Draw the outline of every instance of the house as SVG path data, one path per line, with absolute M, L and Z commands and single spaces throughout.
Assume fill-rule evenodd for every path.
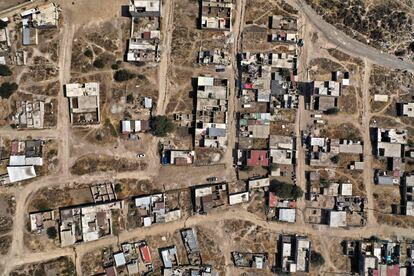
M 228 53 L 224 51 L 221 49 L 213 49 L 215 50 L 205 51 L 199 51 L 198 56 L 197 63 L 203 65 L 211 64 L 214 65 L 220 65 L 225 66 L 229 65 L 229 62 Z
M 397 113 L 399 116 L 403 116 L 407 117 L 412 118 L 414 117 L 414 102 L 409 102 L 411 103 L 398 103 L 397 106 Z
M 228 86 L 228 81 L 225 79 L 219 79 L 211 77 L 197 77 L 197 92 L 196 115 L 194 143 L 196 147 L 220 148 L 223 149 L 227 147 L 227 108 Z
M 347 226 L 347 213 L 344 211 L 338 211 L 330 210 L 329 213 L 329 226 L 332 228 L 344 227 Z
M 288 199 L 278 198 L 274 192 L 268 192 L 267 197 L 268 195 L 268 207 L 267 218 L 271 220 L 275 220 L 285 222 L 294 223 L 296 220 L 296 201 L 291 199 Z
M 71 123 L 75 125 L 96 124 L 100 124 L 100 94 L 99 83 L 91 82 L 83 84 L 76 83 L 66 84 L 65 87 L 66 96 L 69 100 L 69 104 L 70 118 Z
M 55 221 L 54 211 L 50 210 L 51 211 L 46 211 L 31 213 L 29 214 L 30 222 L 30 228 L 31 232 L 41 233 L 46 229 L 52 226 L 54 226 L 55 222 L 54 219 Z
M 208 265 L 193 266 L 189 265 L 191 266 L 182 266 L 170 268 L 164 268 L 163 271 L 163 275 L 166 276 L 189 276 L 187 275 L 196 276 L 214 276 L 219 275 L 212 268 L 212 267 Z
M 161 258 L 163 263 L 163 267 L 166 268 L 171 268 L 179 265 L 177 250 L 175 246 L 171 246 L 169 247 L 163 248 L 159 250 L 160 252 Z
M 363 154 L 363 146 L 361 142 L 362 141 L 343 140 L 341 140 L 339 146 L 339 151 L 340 153 L 355 154 Z
M 122 120 L 121 123 L 121 130 L 122 134 L 128 134 L 132 133 L 145 132 L 150 130 L 150 122 L 147 120 Z
M 338 107 L 338 99 L 341 95 L 342 87 L 341 83 L 336 81 L 312 81 L 310 84 L 310 89 L 305 92 L 305 101 L 312 111 L 313 110 L 322 111 L 326 111 L 330 109 Z
M 269 154 L 267 150 L 248 150 L 247 152 L 246 161 L 246 165 L 249 166 L 261 166 L 265 167 L 269 166 Z
M 269 42 L 280 42 L 291 43 L 296 44 L 298 41 L 298 35 L 297 31 L 283 30 L 279 30 L 275 31 L 271 31 L 273 32 L 269 35 Z
M 161 0 L 130 0 L 129 9 L 130 15 L 133 17 L 160 17 L 161 15 Z
M 270 125 L 271 117 L 270 113 L 244 113 L 240 114 L 239 123 L 239 137 L 257 138 L 268 139 L 270 131 Z
M 201 265 L 201 255 L 197 239 L 196 233 L 193 229 L 189 228 L 187 229 L 183 229 L 180 231 L 183 242 L 187 253 L 187 257 L 190 265 Z
M 213 209 L 226 205 L 228 201 L 228 189 L 226 183 L 218 183 L 214 184 L 211 184 L 196 186 L 192 188 L 192 193 L 194 206 L 193 207 L 195 213 L 201 214 L 205 214 L 209 212 Z
M 22 22 L 22 44 L 25 46 L 33 45 L 37 45 L 38 43 L 38 29 L 34 28 L 32 28 L 29 24 L 29 20 L 27 19 L 23 19 Z
M 185 165 L 190 165 L 194 163 L 195 159 L 195 151 L 187 150 L 166 150 L 163 155 L 163 158 L 162 163 L 164 164 L 168 164 L 180 166 Z
M 307 237 L 303 237 L 296 235 L 281 235 L 279 242 L 279 255 L 282 272 L 294 273 L 297 272 L 309 272 L 310 264 L 311 245 L 311 241 Z
M 114 186 L 112 182 L 108 182 L 106 183 L 102 183 L 95 185 L 91 186 L 90 188 L 93 199 L 95 203 L 111 201 L 113 201 L 117 199 Z
M 232 194 L 229 195 L 229 205 L 234 205 L 238 204 L 245 203 L 249 202 L 250 197 L 249 196 L 249 192 L 247 191 L 245 192 L 243 192 Z
M 40 29 L 57 28 L 59 23 L 59 12 L 60 10 L 57 4 L 54 3 L 50 3 L 36 8 L 36 11 L 31 14 L 31 21 L 34 27 Z
M 162 192 L 158 194 L 146 195 L 136 197 L 134 200 L 135 204 L 135 208 L 137 208 L 138 218 L 140 226 L 148 227 L 155 223 L 164 223 L 173 221 L 181 218 L 181 209 L 176 209 L 170 210 L 166 208 L 165 196 Z
M 159 62 L 161 57 L 161 50 L 159 44 L 159 36 L 155 36 L 155 38 L 151 38 L 151 35 L 148 39 L 144 39 L 133 37 L 128 40 L 128 49 L 126 59 L 129 62 Z
M 400 275 L 400 244 L 397 242 L 382 240 L 377 241 L 375 240 L 363 240 L 358 243 L 356 252 L 358 252 L 355 257 L 358 264 L 359 271 L 359 275 Z
M 16 113 L 12 116 L 13 125 L 14 123 L 18 128 L 23 129 L 27 128 L 30 129 L 44 129 L 45 105 L 45 101 L 36 100 L 34 101 L 16 101 Z
M 280 15 L 272 15 L 270 19 L 270 29 L 290 30 L 297 30 L 297 23 L 298 19 L 293 17 L 289 17 Z
M 239 252 L 232 252 L 232 257 L 235 267 L 246 268 L 263 269 L 267 266 L 268 258 L 268 254 L 266 253 L 259 253 Z
M 408 216 L 414 216 L 414 175 L 412 174 L 405 174 L 403 177 L 401 191 L 401 205 L 403 206 L 401 209 L 401 213 Z
M 265 188 L 270 186 L 270 182 L 269 178 L 261 178 L 257 179 L 250 179 L 248 180 L 248 184 L 249 190 L 256 189 Z
M 123 209 L 123 201 L 116 201 L 108 203 L 103 203 L 92 205 L 69 207 L 60 209 L 60 219 L 59 230 L 61 245 L 62 247 L 72 245 L 76 243 L 83 242 L 94 241 L 99 239 L 104 236 L 112 235 L 112 221 L 113 223 L 112 211 Z
M 201 8 L 200 23 L 201 29 L 206 29 L 227 31 L 231 31 L 232 21 L 231 23 L 232 17 L 232 9 L 233 7 L 232 0 L 201 0 Z
M 393 129 L 377 128 L 372 129 L 374 139 L 373 142 L 373 146 L 375 150 L 377 157 L 384 157 L 399 158 L 403 157 L 404 147 L 407 143 L 407 138 L 408 134 L 406 130 Z
M 23 141 L 15 140 L 11 142 L 11 150 L 9 160 L 9 164 L 7 167 L 7 171 L 10 183 L 21 181 L 33 178 L 37 176 L 36 174 L 35 167 L 43 165 L 42 151 L 43 147 L 43 141 L 39 140 L 29 140 Z

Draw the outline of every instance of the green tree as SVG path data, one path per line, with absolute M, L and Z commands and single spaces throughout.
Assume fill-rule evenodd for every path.
M 114 75 L 114 79 L 119 82 L 121 82 L 129 80 L 135 77 L 135 74 L 132 73 L 127 70 L 123 69 L 116 71 Z
M 325 262 L 325 261 L 321 253 L 315 251 L 311 251 L 311 255 L 310 262 L 311 260 L 311 265 L 317 267 L 322 266 Z
M 111 68 L 114 70 L 118 70 L 119 69 L 119 65 L 116 63 L 115 63 L 111 65 Z
M 4 82 L 0 87 L 0 97 L 2 97 L 4 99 L 8 99 L 13 93 L 14 92 L 18 89 L 18 85 L 15 83 Z
M 89 58 L 92 58 L 93 57 L 93 53 L 91 49 L 87 48 L 89 49 L 87 49 L 84 51 L 84 55 Z
M 327 109 L 324 113 L 328 115 L 334 115 L 338 113 L 339 112 L 339 108 L 335 107 Z
M 153 133 L 155 136 L 164 137 L 168 135 L 168 133 L 172 132 L 175 128 L 175 126 L 171 119 L 166 116 L 157 116 L 153 118 L 151 122 L 151 126 L 153 130 Z
M 286 199 L 297 199 L 302 197 L 303 195 L 303 191 L 299 186 L 290 184 L 284 182 L 280 182 L 276 180 L 271 180 L 270 190 L 274 192 L 276 196 Z
M 47 228 L 46 232 L 49 239 L 55 239 L 57 236 L 57 229 L 53 226 L 48 228 Z
M 105 67 L 105 62 L 101 59 L 97 59 L 93 62 L 93 66 L 99 69 L 101 69 Z
M 10 76 L 12 75 L 12 71 L 10 69 L 7 65 L 0 64 L 0 76 Z
M 115 184 L 115 192 L 117 193 L 121 193 L 123 189 L 121 184 L 120 183 L 116 183 L 118 184 Z

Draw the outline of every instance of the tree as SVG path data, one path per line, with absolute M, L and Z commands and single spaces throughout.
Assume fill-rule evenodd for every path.
M 87 49 L 84 51 L 84 55 L 89 58 L 92 58 L 93 57 L 93 53 L 91 49 L 87 48 L 89 49 Z
M 120 183 L 116 183 L 118 184 L 115 184 L 115 192 L 117 193 L 121 193 L 123 189 L 122 190 L 122 185 Z
M 0 97 L 4 98 L 2 99 L 7 99 L 17 90 L 18 86 L 16 83 L 12 83 L 6 82 L 0 86 Z
M 135 74 L 132 73 L 127 70 L 123 69 L 116 71 L 114 75 L 114 79 L 119 82 L 121 82 L 129 80 L 135 77 Z
M 325 261 L 321 253 L 315 251 L 311 251 L 311 255 L 310 262 L 311 260 L 311 265 L 317 267 L 322 266 L 325 262 Z
M 280 182 L 276 180 L 271 180 L 270 190 L 274 192 L 276 196 L 286 199 L 295 199 L 299 198 L 303 196 L 303 191 L 299 186 L 290 184 L 284 182 Z
M 334 115 L 338 113 L 339 112 L 339 108 L 335 107 L 327 109 L 324 113 L 328 115 Z
M 175 126 L 171 119 L 166 116 L 157 116 L 153 118 L 151 122 L 151 126 L 153 130 L 153 133 L 155 136 L 164 137 L 168 135 L 168 133 L 172 132 L 175 128 Z
M 115 63 L 111 65 L 111 68 L 114 70 L 118 70 L 119 69 L 119 65 L 116 63 Z
M 12 75 L 12 71 L 10 69 L 7 65 L 0 64 L 0 76 L 10 76 Z
M 46 233 L 47 231 L 47 235 L 49 239 L 55 239 L 57 236 L 57 231 L 55 227 L 53 226 L 48 228 L 47 227 Z
M 340 159 L 339 155 L 335 155 L 330 158 L 330 159 L 332 163 L 337 164 L 338 163 Z
M 93 66 L 100 69 L 104 68 L 105 64 L 105 62 L 101 59 L 97 59 L 93 62 Z

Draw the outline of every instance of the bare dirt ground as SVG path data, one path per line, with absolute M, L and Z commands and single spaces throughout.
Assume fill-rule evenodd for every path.
M 134 239 L 149 239 L 156 245 L 171 243 L 181 244 L 175 232 L 184 227 L 196 227 L 200 232 L 204 257 L 226 275 L 237 275 L 245 272 L 234 268 L 230 256 L 231 250 L 242 250 L 240 243 L 250 250 L 263 250 L 276 253 L 276 234 L 285 232 L 309 235 L 317 248 L 325 257 L 327 271 L 348 271 L 349 263 L 339 255 L 339 244 L 342 239 L 368 237 L 374 234 L 387 238 L 397 234 L 414 238 L 412 231 L 398 223 L 378 224 L 375 214 L 375 199 L 371 168 L 372 161 L 368 129 L 371 118 L 380 114 L 371 112 L 370 80 L 372 62 L 345 55 L 332 49 L 338 46 L 327 42 L 324 34 L 320 33 L 300 14 L 304 23 L 302 32 L 307 48 L 300 51 L 300 80 L 307 80 L 307 69 L 318 71 L 323 75 L 327 74 L 326 68 L 319 65 L 321 61 L 334 68 L 344 68 L 354 73 L 353 88 L 346 92 L 347 99 L 342 105 L 345 111 L 327 121 L 329 125 L 335 126 L 352 119 L 352 125 L 361 130 L 364 147 L 365 170 L 362 177 L 364 185 L 360 190 L 368 196 L 369 211 L 368 224 L 364 229 L 357 228 L 344 231 L 340 229 L 316 229 L 300 220 L 295 224 L 268 223 L 260 213 L 256 214 L 261 208 L 254 206 L 247 210 L 237 206 L 204 216 L 194 216 L 165 225 L 159 224 L 149 228 L 124 231 L 115 236 L 107 237 L 92 243 L 80 244 L 73 248 L 49 248 L 41 252 L 32 252 L 25 247 L 26 237 L 27 211 L 33 210 L 36 200 L 52 196 L 43 190 L 52 187 L 76 186 L 109 179 L 126 182 L 125 196 L 138 192 L 147 192 L 156 189 L 176 189 L 204 183 L 206 177 L 213 176 L 230 181 L 234 179 L 234 171 L 232 167 L 232 150 L 235 140 L 235 119 L 230 115 L 229 128 L 229 149 L 224 154 L 224 165 L 174 168 L 160 166 L 157 148 L 159 139 L 146 135 L 136 143 L 129 141 L 118 135 L 110 137 L 111 131 L 105 130 L 103 126 L 77 130 L 70 126 L 66 100 L 63 94 L 62 85 L 72 80 L 102 80 L 104 99 L 104 119 L 108 118 L 114 127 L 125 110 L 114 103 L 130 93 L 136 96 L 141 92 L 133 90 L 136 85 L 142 85 L 143 90 L 151 86 L 159 87 L 160 95 L 155 95 L 156 89 L 144 92 L 155 97 L 157 114 L 171 115 L 175 112 L 191 112 L 192 105 L 189 93 L 192 89 L 191 78 L 204 72 L 215 73 L 212 69 L 194 67 L 193 62 L 199 47 L 228 47 L 232 57 L 242 49 L 242 31 L 248 20 L 263 25 L 268 14 L 267 5 L 256 5 L 257 9 L 244 9 L 253 5 L 251 0 L 238 0 L 233 14 L 234 18 L 233 34 L 195 31 L 195 21 L 198 8 L 194 1 L 168 1 L 163 10 L 169 15 L 162 21 L 166 34 L 163 40 L 164 52 L 161 64 L 166 67 L 161 70 L 148 68 L 136 68 L 123 64 L 128 70 L 134 70 L 145 76 L 145 80 L 133 80 L 124 85 L 111 83 L 113 71 L 109 65 L 124 52 L 124 18 L 120 17 L 122 1 L 97 0 L 87 1 L 83 0 L 67 1 L 59 0 L 63 10 L 63 20 L 57 40 L 59 44 L 58 54 L 51 52 L 44 53 L 60 69 L 47 83 L 51 85 L 57 83 L 60 91 L 52 91 L 58 102 L 57 130 L 19 132 L 9 129 L 0 130 L 1 135 L 13 138 L 24 137 L 58 137 L 58 168 L 54 173 L 40 177 L 27 185 L 0 188 L 0 193 L 10 193 L 15 197 L 16 207 L 11 234 L 6 234 L 6 241 L 11 236 L 11 246 L 4 258 L 0 258 L 0 269 L 3 275 L 8 275 L 16 268 L 23 275 L 34 273 L 33 265 L 21 268 L 25 264 L 54 259 L 59 256 L 68 256 L 74 263 L 78 274 L 82 275 L 82 259 L 89 252 Z M 75 66 L 84 47 L 92 47 L 95 55 L 101 57 L 107 52 L 108 64 L 101 71 L 88 66 L 83 69 Z M 231 65 L 220 76 L 229 78 L 230 88 L 229 114 L 234 114 L 237 109 L 235 102 L 235 83 L 236 61 L 232 58 Z M 310 118 L 301 101 L 299 111 L 291 122 L 293 131 L 297 136 Z M 104 169 L 95 164 L 89 165 L 91 160 L 87 159 L 88 166 L 73 170 L 77 159 L 91 154 L 104 156 Z M 106 26 L 117 42 L 101 39 L 100 43 L 82 34 L 99 32 L 99 26 Z M 127 165 L 120 167 L 119 172 L 108 171 L 108 163 L 125 160 Z M 70 196 L 56 197 L 54 201 L 77 203 L 72 198 L 80 198 L 79 193 Z M 99 130 L 111 138 L 103 144 L 95 139 Z M 135 170 L 135 166 L 129 167 L 130 163 L 144 162 L 148 164 L 144 170 Z M 136 158 L 137 151 L 144 151 L 148 157 L 140 162 Z M 312 274 L 324 273 L 326 268 L 314 268 Z M 304 177 L 298 175 L 298 184 L 304 187 Z M 317 60 L 313 66 L 308 65 L 316 58 L 325 58 L 331 61 Z M 301 161 L 296 170 L 302 173 L 305 168 Z M 160 242 L 160 236 L 167 236 L 167 243 Z M 273 10 L 278 8 L 272 0 L 269 4 Z M 304 153 L 299 150 L 299 159 L 303 160 Z M 79 171 L 86 169 L 85 174 L 78 175 Z M 127 90 L 126 95 L 122 95 L 122 90 Z M 102 5 L 106 9 L 95 9 Z M 348 101 L 354 103 L 346 107 Z M 297 207 L 303 207 L 303 201 Z M 56 193 L 61 195 L 59 188 Z

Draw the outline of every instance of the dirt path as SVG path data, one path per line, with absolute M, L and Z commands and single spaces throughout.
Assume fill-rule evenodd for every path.
M 369 88 L 369 83 L 371 74 L 371 70 L 372 64 L 366 59 L 364 59 L 364 63 L 365 67 L 364 74 L 362 89 L 363 104 L 362 117 L 362 124 L 364 147 L 364 167 L 363 174 L 364 184 L 365 184 L 368 203 L 368 220 L 367 225 L 372 226 L 376 226 L 377 222 L 373 212 L 374 208 L 373 187 L 372 158 L 372 149 L 370 133 L 369 129 L 369 125 L 371 117 L 371 108 Z
M 161 60 L 159 66 L 158 82 L 159 84 L 159 93 L 156 111 L 156 115 L 161 115 L 165 114 L 168 104 L 170 96 L 170 84 L 169 79 L 171 63 L 171 58 L 170 60 L 171 52 L 172 35 L 174 28 L 174 22 L 173 18 L 174 14 L 174 0 L 164 1 L 162 17 L 162 27 L 163 37 L 161 51 Z

